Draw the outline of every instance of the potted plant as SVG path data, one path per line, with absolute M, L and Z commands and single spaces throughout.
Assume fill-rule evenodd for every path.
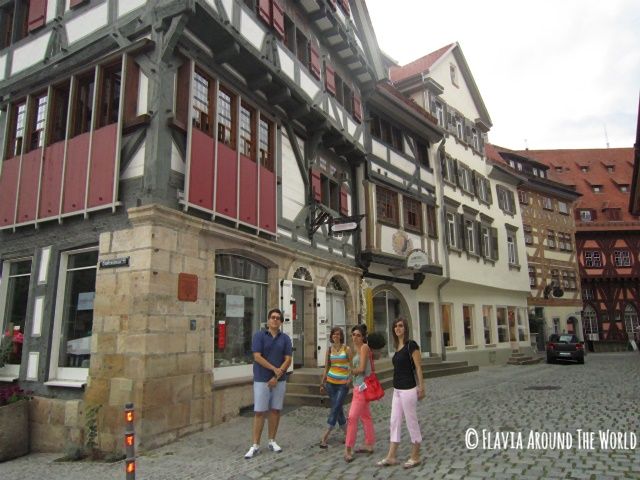
M 381 350 L 386 346 L 386 340 L 383 334 L 379 332 L 372 332 L 367 335 L 367 343 L 369 347 L 373 352 L 374 358 L 380 358 L 381 354 Z
M 12 459 L 29 453 L 29 398 L 31 397 L 18 386 L 12 384 L 5 387 L 0 387 L 0 462 Z

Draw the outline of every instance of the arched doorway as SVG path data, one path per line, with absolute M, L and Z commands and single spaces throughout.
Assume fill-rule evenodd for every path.
M 400 293 L 391 287 L 386 286 L 377 291 L 374 288 L 373 299 L 373 309 L 374 331 L 378 332 L 384 335 L 387 342 L 387 351 L 391 354 L 394 350 L 392 328 L 393 321 L 399 317 L 403 317 L 407 320 L 411 333 L 411 320 L 406 302 Z

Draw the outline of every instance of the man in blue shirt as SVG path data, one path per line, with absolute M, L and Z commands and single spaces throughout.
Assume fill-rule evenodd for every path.
M 270 411 L 268 423 L 268 431 L 269 437 L 268 448 L 278 454 L 283 450 L 275 441 L 286 389 L 286 372 L 292 360 L 292 343 L 289 336 L 280 331 L 283 321 L 282 312 L 275 307 L 268 312 L 267 321 L 267 330 L 262 330 L 254 334 L 252 342 L 254 386 L 254 405 L 253 444 L 245 455 L 246 460 L 252 458 L 261 451 L 259 446 L 266 414 Z

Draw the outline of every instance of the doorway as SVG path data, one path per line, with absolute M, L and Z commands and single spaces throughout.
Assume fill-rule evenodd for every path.
M 419 316 L 420 338 L 420 345 L 422 353 L 430 353 L 431 349 L 431 343 L 432 333 L 430 317 L 430 308 L 431 304 L 424 302 L 419 302 Z
M 293 349 L 295 353 L 294 356 L 294 368 L 299 368 L 303 366 L 304 362 L 304 321 L 305 315 L 304 286 L 298 285 L 293 285 L 293 294 L 294 302 L 292 310 L 293 337 L 292 338 Z

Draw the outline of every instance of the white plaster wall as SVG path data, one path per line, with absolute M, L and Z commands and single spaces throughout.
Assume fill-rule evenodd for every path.
M 232 12 L 234 0 L 221 0 L 221 2 L 226 13 L 229 18 L 232 18 Z
M 57 0 L 47 0 L 46 15 L 46 23 L 47 23 L 53 20 L 56 16 Z
M 400 169 L 404 172 L 412 175 L 415 173 L 416 167 L 415 163 L 409 160 L 392 150 L 390 150 L 390 156 L 391 164 L 396 167 Z
M 304 70 L 300 70 L 300 86 L 310 99 L 313 99 L 320 92 L 320 88 L 317 82 L 308 74 Z
M 70 45 L 87 36 L 97 30 L 107 25 L 108 21 L 108 3 L 103 3 L 88 10 L 84 13 L 68 21 L 65 26 L 68 40 Z
M 122 180 L 139 177 L 144 175 L 144 161 L 146 149 L 145 143 L 143 142 L 139 149 L 135 153 L 133 157 L 120 177 Z M 176 168 L 173 168 L 173 154 L 172 156 L 172 169 L 176 171 Z
M 6 59 L 7 58 L 6 54 L 4 55 L 0 55 L 0 82 L 2 79 L 3 81 L 5 77 Z
M 305 194 L 304 183 L 290 142 L 288 137 L 284 131 L 282 131 L 281 143 L 282 165 L 283 178 L 282 187 L 282 212 L 283 218 L 288 220 L 293 221 L 305 205 Z
M 446 103 L 464 114 L 469 119 L 473 121 L 478 118 L 479 114 L 465 81 L 460 66 L 451 52 L 437 62 L 429 76 L 444 87 L 444 92 L 441 96 Z M 458 87 L 454 86 L 451 81 L 450 68 L 450 64 L 454 64 L 457 70 Z
M 264 29 L 245 11 L 241 9 L 240 18 L 240 32 L 247 40 L 251 44 L 260 52 L 265 35 Z
M 278 53 L 280 64 L 281 71 L 289 77 L 290 79 L 295 80 L 295 73 L 294 62 L 293 58 L 291 58 L 287 52 L 282 46 L 278 45 Z
M 13 75 L 36 64 L 44 60 L 47 46 L 51 36 L 51 30 L 37 37 L 25 44 L 19 47 L 14 50 L 13 61 L 11 67 L 11 75 Z
M 379 142 L 374 139 L 371 140 L 372 144 L 372 153 L 379 158 L 385 160 L 387 160 L 388 156 L 388 149 L 386 146 Z
M 545 250 L 544 253 L 544 258 L 552 260 L 567 262 L 570 261 L 572 253 L 562 252 L 561 251 Z M 545 242 L 546 244 L 546 240 L 545 238 Z
M 148 77 L 140 69 L 139 76 L 139 82 L 137 112 L 138 115 L 144 114 L 148 112 Z

